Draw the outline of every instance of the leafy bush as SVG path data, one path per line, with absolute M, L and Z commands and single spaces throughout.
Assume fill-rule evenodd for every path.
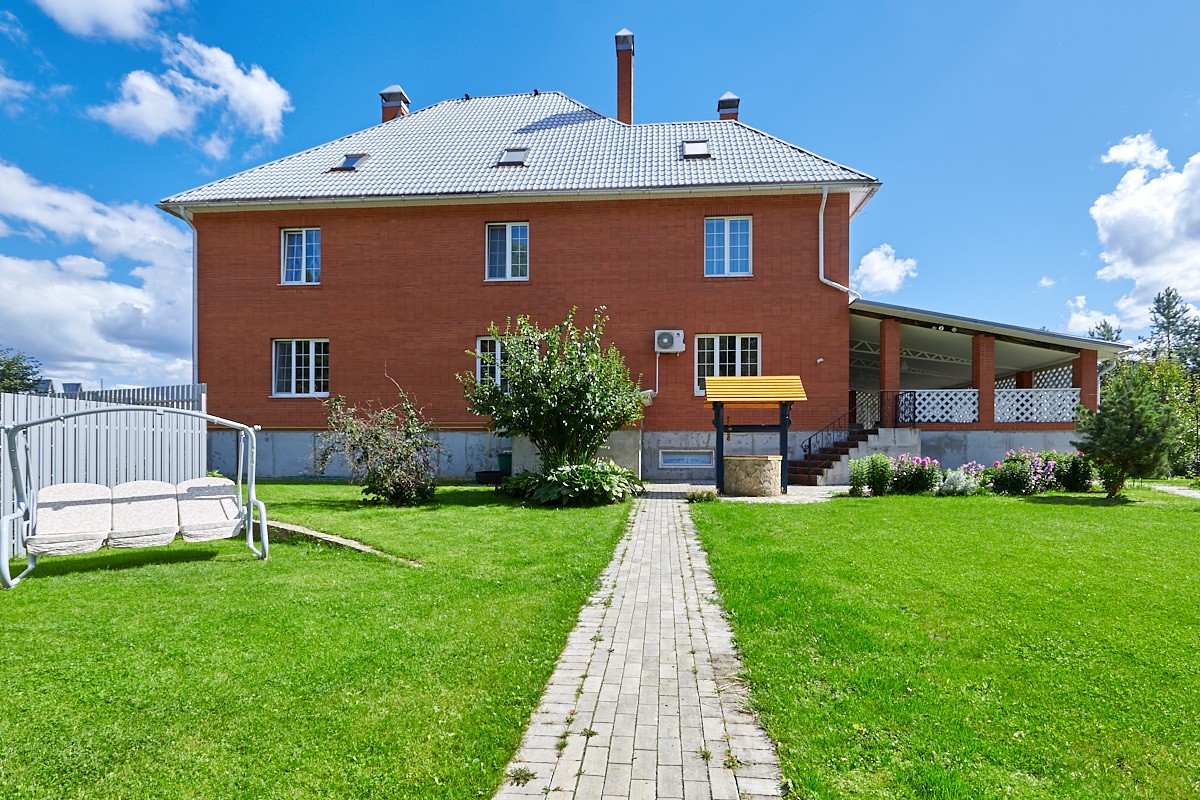
M 1087 492 L 1091 490 L 1094 473 L 1093 464 L 1081 453 L 1042 453 L 1043 458 L 1053 454 L 1054 465 L 1053 470 L 1053 478 L 1056 488 L 1070 492 Z
M 555 505 L 559 506 L 609 504 L 619 502 L 644 491 L 643 485 L 632 472 L 609 460 L 598 460 L 588 463 L 564 465 L 551 470 L 544 475 L 531 472 L 524 472 L 506 479 L 497 489 L 511 496 L 527 499 L 540 505 Z
M 318 470 L 324 472 L 335 454 L 343 457 L 355 482 L 361 484 L 363 494 L 377 501 L 395 505 L 414 505 L 434 499 L 437 472 L 436 455 L 441 446 L 430 435 L 431 425 L 411 403 L 406 393 L 398 387 L 398 404 L 388 407 L 376 407 L 369 404 L 362 408 L 349 405 L 344 396 L 334 396 L 324 402 L 329 430 L 317 455 Z
M 1012 459 L 997 463 L 992 471 L 990 487 L 996 494 L 1023 495 L 1029 495 L 1034 493 L 1034 485 L 1032 471 L 1028 462 L 1018 459 Z
M 891 484 L 891 492 L 898 494 L 918 494 L 936 489 L 941 481 L 941 471 L 939 462 L 928 457 L 913 456 L 903 453 L 892 461 L 893 474 Z
M 869 489 L 871 496 L 882 496 L 890 492 L 893 475 L 893 467 L 891 459 L 882 454 L 874 454 L 861 459 L 855 459 L 851 461 L 850 466 L 851 495 L 855 497 L 864 495 L 864 489 Z
M 699 490 L 687 492 L 687 503 L 695 503 L 710 502 L 718 500 L 718 494 L 712 490 Z
M 980 482 L 976 477 L 961 469 L 947 471 L 936 491 L 937 496 L 969 496 L 977 493 L 980 488 Z

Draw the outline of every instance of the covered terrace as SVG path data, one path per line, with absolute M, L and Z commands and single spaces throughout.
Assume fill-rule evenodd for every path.
M 1128 347 L 1119 344 L 858 299 L 850 307 L 850 415 L 863 427 L 918 427 L 924 430 L 1073 430 L 1078 406 L 1097 408 L 1099 374 Z

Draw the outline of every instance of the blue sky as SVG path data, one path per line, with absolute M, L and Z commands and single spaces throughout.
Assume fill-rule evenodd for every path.
M 1194 52 L 1200 4 L 1091 2 L 639 3 L 288 3 L 218 2 L 211 0 L 31 0 L 0 7 L 0 344 L 32 353 L 54 377 L 104 380 L 107 385 L 171 382 L 190 378 L 190 232 L 153 207 L 162 197 L 378 123 L 380 88 L 403 84 L 417 109 L 454 96 L 557 89 L 607 114 L 615 114 L 614 32 L 626 26 L 636 33 L 634 122 L 713 118 L 717 98 L 728 89 L 742 97 L 741 121 L 879 178 L 884 186 L 852 226 L 851 265 L 857 284 L 870 299 L 1079 334 L 1106 316 L 1132 339 L 1147 325 L 1146 307 L 1156 292 L 1173 284 L 1190 303 L 1200 302 L 1200 157 L 1200 68 Z

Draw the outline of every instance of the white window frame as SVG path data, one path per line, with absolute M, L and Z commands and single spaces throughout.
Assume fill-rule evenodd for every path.
M 478 336 L 476 340 L 476 352 L 482 352 L 484 343 L 490 342 L 495 344 L 496 364 L 485 364 L 481 358 L 476 357 L 476 379 L 478 383 L 483 383 L 485 379 L 497 382 L 503 391 L 505 384 L 505 380 L 502 369 L 503 363 L 503 353 L 500 339 L 490 336 Z
M 708 469 L 715 467 L 715 451 L 711 449 L 666 449 L 659 451 L 659 469 Z M 692 456 L 704 456 L 707 460 L 703 463 L 670 463 L 669 455 Z
M 328 339 L 288 339 L 272 339 L 272 358 L 271 385 L 273 397 L 329 397 L 328 389 L 330 360 Z M 303 392 L 296 391 L 297 380 L 296 357 L 296 345 L 302 342 L 309 345 L 308 381 L 311 391 Z M 279 371 L 279 346 L 282 342 L 290 345 L 290 391 L 280 391 L 278 383 Z M 317 344 L 325 344 L 325 382 L 326 386 L 324 391 L 316 391 L 318 376 L 316 349 Z
M 705 217 L 704 224 L 704 241 L 703 248 L 704 252 L 703 273 L 704 277 L 716 278 L 729 277 L 753 277 L 753 225 L 752 216 L 747 215 L 741 216 L 734 216 L 713 216 Z M 747 270 L 743 272 L 730 272 L 730 252 L 731 248 L 730 221 L 747 221 Z M 722 257 L 721 272 L 708 273 L 708 252 L 707 233 L 708 223 L 713 221 L 721 221 L 723 225 L 723 231 L 724 251 Z
M 701 339 L 712 339 L 714 348 L 714 368 L 719 367 L 719 338 L 725 336 L 736 337 L 734 370 L 736 375 L 742 375 L 743 367 L 743 339 L 753 338 L 757 341 L 756 354 L 756 371 L 753 375 L 762 375 L 762 336 L 758 333 L 712 333 L 710 334 L 697 334 L 694 338 L 693 346 L 694 358 L 694 392 L 696 396 L 703 396 L 705 392 L 700 380 L 704 377 L 700 372 L 700 358 L 701 352 L 700 343 Z
M 527 220 L 513 222 L 496 222 L 488 223 L 485 227 L 485 280 L 489 282 L 528 281 L 530 272 L 529 243 L 530 224 Z M 505 255 L 504 276 L 492 277 L 489 272 L 490 246 L 490 239 L 491 231 L 502 227 L 505 229 Z M 525 228 L 526 252 L 525 274 L 514 276 L 512 259 L 513 251 L 513 228 L 521 227 Z
M 309 280 L 307 267 L 308 253 L 307 232 L 316 231 L 320 235 L 321 227 L 308 227 L 304 228 L 287 228 L 281 229 L 280 285 L 294 286 L 299 285 L 320 285 L 322 268 L 321 243 L 318 237 L 317 247 L 318 251 L 317 260 L 317 276 L 315 280 Z M 299 280 L 289 280 L 287 276 L 287 243 L 289 234 L 300 234 L 304 247 Z

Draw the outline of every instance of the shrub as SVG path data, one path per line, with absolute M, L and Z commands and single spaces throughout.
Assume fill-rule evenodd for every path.
M 936 491 L 937 496 L 966 496 L 976 494 L 980 488 L 980 482 L 976 477 L 961 469 L 947 471 Z
M 615 503 L 642 492 L 644 488 L 640 480 L 630 471 L 609 460 L 598 460 L 588 463 L 563 465 L 549 471 L 544 475 L 531 472 L 523 472 L 506 480 L 498 487 L 503 493 L 529 500 L 540 505 L 590 505 Z
M 987 469 L 984 465 L 974 461 L 972 461 L 963 465 L 959 468 L 962 472 L 971 477 L 979 479 L 982 474 Z
M 355 482 L 362 485 L 363 494 L 372 499 L 394 505 L 414 505 L 431 500 L 434 496 L 437 473 L 436 454 L 440 447 L 430 434 L 430 424 L 419 410 L 412 405 L 406 393 L 397 386 L 399 402 L 389 407 L 368 406 L 361 408 L 349 405 L 345 397 L 335 395 L 324 402 L 329 430 L 317 455 L 318 470 L 324 472 L 335 454 L 343 457 Z
M 850 464 L 850 479 L 851 483 L 850 494 L 855 497 L 864 495 L 864 489 L 869 489 L 871 496 L 882 496 L 890 492 L 893 475 L 893 467 L 891 459 L 882 454 L 874 454 L 864 458 L 852 460 Z
M 1053 470 L 1054 482 L 1058 488 L 1070 492 L 1087 492 L 1091 490 L 1094 473 L 1093 464 L 1081 453 L 1055 453 L 1056 458 Z
M 1034 485 L 1031 467 L 1026 461 L 1019 459 L 1007 459 L 1003 462 L 998 462 L 998 466 L 994 467 L 991 479 L 991 489 L 998 494 L 1021 495 L 1029 495 L 1034 493 Z
M 893 474 L 891 484 L 891 492 L 898 494 L 918 494 L 936 489 L 941 481 L 941 472 L 939 462 L 930 458 L 902 454 L 892 461 Z
M 712 490 L 698 490 L 689 492 L 686 495 L 688 503 L 693 503 L 712 502 L 718 500 L 718 495 L 716 491 Z

